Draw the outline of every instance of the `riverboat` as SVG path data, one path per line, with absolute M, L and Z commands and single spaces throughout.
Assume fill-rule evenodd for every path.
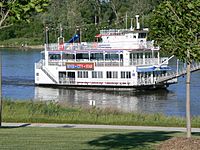
M 98 42 L 75 42 L 75 40 L 79 39 L 80 35 L 78 34 L 74 35 L 67 43 L 62 36 L 59 37 L 57 43 L 45 43 L 45 49 L 42 53 L 43 57 L 39 62 L 35 63 L 35 84 L 38 85 L 59 86 L 71 88 L 98 89 L 121 89 L 119 90 L 128 89 L 146 89 L 165 88 L 169 85 L 177 82 L 177 77 L 169 80 L 159 80 L 168 76 L 171 69 L 168 64 L 169 60 L 173 57 L 160 57 L 159 47 L 154 46 L 154 41 L 147 41 L 148 28 L 141 29 L 138 20 L 138 16 L 136 16 L 136 28 L 131 27 L 130 29 L 117 29 L 101 30 L 100 32 L 96 37 Z

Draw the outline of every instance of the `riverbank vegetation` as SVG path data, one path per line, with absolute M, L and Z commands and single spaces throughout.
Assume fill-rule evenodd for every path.
M 40 45 L 44 43 L 45 28 L 48 27 L 49 33 L 49 37 L 50 42 L 56 42 L 58 37 L 60 33 L 59 28 L 61 23 L 63 31 L 63 36 L 65 37 L 66 41 L 72 37 L 77 31 L 77 29 L 81 30 L 81 41 L 94 41 L 94 37 L 99 31 L 103 29 L 122 28 L 130 28 L 131 20 L 133 21 L 133 26 L 135 26 L 135 15 L 139 13 L 140 17 L 141 27 L 149 27 L 149 20 L 152 11 L 156 6 L 162 2 L 157 0 L 144 0 L 136 1 L 128 0 L 124 1 L 120 0 L 78 0 L 74 1 L 66 0 L 52 0 L 44 13 L 36 14 L 31 14 L 31 19 L 29 19 L 30 23 L 19 21 L 13 25 L 6 28 L 1 29 L 0 40 L 0 45 L 8 45 L 21 46 L 22 44 L 33 45 Z
M 162 114 L 155 114 L 133 113 L 122 112 L 116 109 L 108 108 L 102 109 L 94 107 L 83 108 L 81 107 L 74 107 L 63 104 L 56 103 L 52 102 L 47 102 L 19 101 L 3 100 L 3 121 L 6 122 L 43 123 L 61 123 L 84 124 L 95 124 L 118 125 L 131 125 L 154 126 L 167 126 L 180 127 L 184 127 L 186 123 L 184 118 L 172 116 L 166 116 Z M 193 117 L 192 122 L 192 127 L 200 127 L 200 117 Z

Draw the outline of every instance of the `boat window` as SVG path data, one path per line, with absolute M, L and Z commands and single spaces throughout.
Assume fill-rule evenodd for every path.
M 138 39 L 139 38 L 146 38 L 147 34 L 145 33 L 139 33 Z
M 119 55 L 117 54 L 105 54 L 105 59 L 108 60 L 118 60 L 119 59 Z
M 53 60 L 57 60 L 61 59 L 61 55 L 59 54 L 49 54 L 49 59 Z
M 112 78 L 112 72 L 111 71 L 107 71 L 106 74 L 107 79 L 108 78 Z
M 89 59 L 89 54 L 87 53 L 77 53 L 76 55 L 76 59 Z
M 66 78 L 66 72 L 59 72 L 59 78 Z
M 143 53 L 137 53 L 135 54 L 136 58 L 136 59 L 140 59 L 143 58 Z
M 121 78 L 131 78 L 131 72 L 129 71 L 122 71 L 121 74 Z
M 78 71 L 78 78 L 88 78 L 88 71 Z
M 123 54 L 120 54 L 120 60 L 123 60 Z
M 154 58 L 158 58 L 158 52 L 154 52 L 153 54 Z
M 137 57 L 135 58 L 139 59 L 140 57 L 139 53 L 137 53 Z
M 145 58 L 152 58 L 152 53 L 145 53 Z
M 118 72 L 116 71 L 107 71 L 106 73 L 106 77 L 109 78 L 118 78 Z
M 118 73 L 119 72 L 115 71 L 113 73 L 113 78 L 118 78 Z
M 103 53 L 91 53 L 90 55 L 90 59 L 93 60 L 103 60 Z
M 67 72 L 67 78 L 75 78 L 75 72 Z
M 73 54 L 63 54 L 62 57 L 64 59 L 75 59 L 75 55 Z
M 129 58 L 132 59 L 133 59 L 133 53 L 130 53 Z
M 98 71 L 98 78 L 103 78 L 103 72 L 102 71 Z
M 103 78 L 103 72 L 101 71 L 92 71 L 92 78 Z
M 97 78 L 97 72 L 96 71 L 92 71 L 92 78 Z

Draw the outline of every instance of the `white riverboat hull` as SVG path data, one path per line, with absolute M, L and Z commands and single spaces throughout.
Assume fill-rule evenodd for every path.
M 154 41 L 147 41 L 147 36 L 148 30 L 146 29 L 137 30 L 131 29 L 113 29 L 111 30 L 102 30 L 98 36 L 102 38 L 102 42 L 96 43 L 98 42 L 88 43 L 89 42 L 74 43 L 74 38 L 78 38 L 80 35 L 75 35 L 72 39 L 73 43 L 65 43 L 63 37 L 58 37 L 58 43 L 50 44 L 46 42 L 44 52 L 42 53 L 43 57 L 40 61 L 35 64 L 35 85 L 52 86 L 68 88 L 114 90 L 129 90 L 166 88 L 171 84 L 177 83 L 177 79 L 176 75 L 171 76 L 170 72 L 172 69 L 168 66 L 168 62 L 173 56 L 169 58 L 167 57 L 160 57 L 159 52 L 159 47 L 154 46 Z

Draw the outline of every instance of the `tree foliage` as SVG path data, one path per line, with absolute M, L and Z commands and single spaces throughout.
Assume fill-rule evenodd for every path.
M 191 78 L 190 74 L 192 61 L 196 61 L 200 60 L 200 48 L 198 36 L 200 32 L 200 25 L 199 27 L 200 19 L 200 0 L 181 0 L 177 1 L 173 0 L 167 0 L 160 4 L 154 12 L 151 22 L 151 30 L 152 38 L 155 39 L 163 50 L 172 55 L 174 55 L 181 60 L 187 62 L 186 77 L 187 75 L 186 84 L 186 119 L 187 137 L 190 138 L 191 136 L 191 124 L 190 101 L 190 82 Z
M 0 3 L 0 29 L 6 27 L 10 26 L 11 25 L 18 20 L 24 20 L 28 22 L 29 22 L 29 18 L 32 16 L 33 12 L 43 12 L 44 10 L 48 5 L 48 0 L 22 0 L 24 1 L 18 0 L 2 0 Z
M 200 49 L 198 36 L 200 32 L 200 0 L 181 0 L 177 1 L 166 1 L 160 4 L 153 13 L 151 21 L 150 31 L 151 33 L 151 37 L 156 40 L 156 41 L 161 48 L 161 49 L 170 54 L 173 54 L 181 60 L 185 61 L 198 60 L 200 59 Z M 189 57 L 187 56 L 188 52 L 191 53 Z
M 76 32 L 77 28 L 80 28 L 82 32 L 82 41 L 90 41 L 94 40 L 94 35 L 99 32 L 100 29 L 121 28 L 126 28 L 126 13 L 127 15 L 127 23 L 129 29 L 131 22 L 131 18 L 135 18 L 136 13 L 137 14 L 141 15 L 142 28 L 148 26 L 149 17 L 151 12 L 162 0 L 73 0 L 51 0 L 48 7 L 41 7 L 43 8 L 47 8 L 47 11 L 38 15 L 32 13 L 28 13 L 32 9 L 32 4 L 28 3 L 28 0 L 23 1 L 17 0 L 17 1 L 20 6 L 17 5 L 16 7 L 21 7 L 23 8 L 20 13 L 18 12 L 15 13 L 15 21 L 21 19 L 26 20 L 27 17 L 31 22 L 28 26 L 24 25 L 25 28 L 32 29 L 33 24 L 37 24 L 39 28 L 33 28 L 37 30 L 38 34 L 35 36 L 39 37 L 43 36 L 45 26 L 49 26 L 50 40 L 56 42 L 57 37 L 59 34 L 59 28 L 60 24 L 62 24 L 64 35 L 67 40 Z M 38 2 L 39 7 L 43 1 L 42 6 L 46 6 L 47 0 L 31 0 L 31 2 Z M 4 32 L 1 30 L 0 40 L 4 39 L 6 35 L 6 39 L 10 38 Z M 17 27 L 13 26 L 10 28 L 14 28 L 10 31 L 14 32 L 12 37 L 19 37 L 19 33 L 15 33 L 15 28 Z M 38 21 L 42 23 L 39 26 Z M 7 5 L 8 9 L 11 5 Z M 8 25 L 7 21 L 4 25 Z M 24 23 L 19 23 L 23 26 Z M 7 1 L 4 0 L 3 4 Z M 28 16 L 31 16 L 31 20 L 30 19 Z M 13 22 L 6 20 L 10 23 Z M 10 0 L 11 2 L 16 0 Z M 39 11 L 42 9 L 36 9 Z M 133 24 L 135 21 L 133 19 Z M 43 26 L 43 28 L 40 27 Z

